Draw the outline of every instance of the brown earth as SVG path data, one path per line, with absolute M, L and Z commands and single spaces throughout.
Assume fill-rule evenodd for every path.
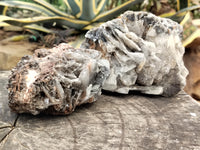
M 200 69 L 200 38 L 198 38 L 192 42 L 186 49 L 186 54 L 185 52 L 184 59 L 185 65 L 189 71 L 189 74 L 187 78 L 187 86 L 185 87 L 185 91 L 189 94 L 195 99 L 200 101 Z
M 37 48 L 37 44 L 33 44 L 26 41 L 22 41 L 18 42 L 8 42 L 5 44 L 0 44 L 0 70 L 9 70 L 14 67 L 21 58 L 21 57 L 25 55 L 32 54 L 32 51 Z
M 14 67 L 21 58 L 22 57 L 25 55 L 27 55 L 32 54 L 34 50 L 42 46 L 39 46 L 39 43 L 31 43 L 26 39 L 20 41 L 16 41 L 16 42 L 11 41 L 10 37 L 21 34 L 23 33 L 17 32 L 6 32 L 2 30 L 0 30 L 0 70 L 9 70 Z

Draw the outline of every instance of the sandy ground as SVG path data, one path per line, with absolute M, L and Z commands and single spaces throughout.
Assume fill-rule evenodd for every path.
M 21 58 L 22 57 L 25 55 L 28 55 L 33 53 L 33 49 L 34 51 L 38 46 L 37 44 L 28 42 L 29 41 L 22 41 L 18 42 L 9 42 L 2 44 L 0 44 L 0 70 L 9 70 L 14 67 Z

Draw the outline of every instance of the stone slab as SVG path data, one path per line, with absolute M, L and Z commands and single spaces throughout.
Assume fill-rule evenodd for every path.
M 1 112 L 0 121 L 6 123 L 10 122 L 13 123 L 13 117 L 16 122 L 12 125 L 13 129 L 1 140 L 0 147 L 1 150 L 22 150 L 26 149 L 35 150 L 39 149 L 46 150 L 65 150 L 69 149 L 80 150 L 119 149 L 121 150 L 132 149 L 161 150 L 165 149 L 174 150 L 180 149 L 184 150 L 193 149 L 200 150 L 200 105 L 188 95 L 183 92 L 172 98 L 166 98 L 158 96 L 147 96 L 131 93 L 128 95 L 122 95 L 111 93 L 104 93 L 94 104 L 86 104 L 77 108 L 71 115 L 63 116 L 53 116 L 41 115 L 35 116 L 27 114 L 20 114 L 19 117 L 10 112 L 7 106 L 7 92 L 5 89 L 7 78 L 7 72 L 0 72 L 1 77 L 0 80 L 1 84 L 0 88 L 1 94 L 0 105 L 1 103 Z
M 17 116 L 18 115 L 10 111 L 9 107 L 8 106 L 8 94 L 6 86 L 7 86 L 8 77 L 10 73 L 9 71 L 0 71 L 0 129 L 8 126 L 12 126 L 13 125 L 15 120 Z
M 0 131 L 0 141 L 3 141 L 4 139 L 9 133 L 12 129 L 12 127 L 3 127 L 5 128 L 1 128 Z

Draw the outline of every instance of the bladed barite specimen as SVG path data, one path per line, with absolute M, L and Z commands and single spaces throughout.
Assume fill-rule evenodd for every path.
M 127 11 L 118 18 L 107 22 L 98 27 L 87 32 L 85 36 L 86 38 L 85 42 L 82 44 L 82 48 L 92 48 L 100 51 L 105 59 L 109 60 L 111 68 L 109 77 L 103 85 L 103 89 L 110 91 L 113 91 L 126 94 L 131 90 L 137 90 L 143 93 L 167 96 L 172 96 L 178 93 L 185 85 L 185 79 L 188 73 L 188 72 L 183 63 L 182 59 L 184 52 L 184 48 L 181 43 L 182 27 L 177 23 L 169 19 L 158 17 L 150 13 L 144 12 L 139 12 Z
M 101 53 L 97 51 L 93 50 L 85 49 L 75 49 L 64 43 L 54 48 L 49 50 L 45 49 L 41 49 L 37 50 L 33 56 L 24 56 L 14 69 L 12 69 L 12 73 L 10 77 L 8 86 L 9 92 L 9 105 L 11 109 L 17 112 L 22 113 L 28 113 L 37 114 L 41 112 L 52 114 L 68 114 L 74 111 L 76 106 L 85 103 L 90 103 L 96 100 L 97 96 L 101 93 L 101 88 L 102 84 L 108 75 L 109 73 L 109 64 L 107 60 L 101 59 Z
M 149 13 L 143 12 L 137 12 L 127 11 L 118 18 L 107 22 L 98 27 L 87 32 L 85 36 L 86 38 L 80 49 L 75 49 L 66 44 L 62 44 L 49 50 L 43 49 L 36 50 L 34 56 L 24 56 L 13 70 L 10 77 L 8 86 L 9 92 L 9 106 L 15 111 L 21 113 L 29 113 L 36 114 L 43 112 L 53 114 L 68 114 L 74 111 L 76 106 L 85 103 L 95 101 L 97 97 L 101 92 L 102 88 L 106 90 L 126 94 L 132 90 L 136 90 L 148 94 L 168 96 L 172 96 L 178 93 L 185 85 L 185 79 L 188 73 L 184 66 L 182 58 L 184 53 L 184 48 L 181 43 L 182 27 L 178 24 L 169 19 L 161 18 Z

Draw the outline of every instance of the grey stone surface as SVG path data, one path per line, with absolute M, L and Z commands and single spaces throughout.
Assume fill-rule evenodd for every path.
M 86 39 L 81 48 L 90 48 L 98 50 L 102 52 L 104 58 L 109 60 L 111 68 L 111 72 L 109 77 L 103 86 L 103 89 L 127 94 L 131 90 L 137 90 L 147 94 L 151 94 L 169 96 L 173 96 L 183 89 L 188 72 L 183 63 L 182 59 L 184 52 L 184 48 L 181 41 L 182 27 L 177 23 L 169 19 L 158 17 L 150 13 L 144 12 L 139 12 L 127 11 L 116 19 L 107 22 L 101 25 L 100 27 L 92 29 L 85 34 Z
M 97 150 L 101 149 L 106 150 L 110 149 L 123 150 L 135 149 L 142 150 L 177 150 L 181 149 L 186 150 L 191 149 L 200 150 L 200 105 L 189 96 L 183 92 L 180 93 L 176 96 L 170 98 L 166 98 L 158 96 L 143 96 L 131 93 L 128 95 L 122 95 L 114 93 L 103 93 L 95 103 L 82 105 L 76 109 L 74 113 L 66 116 L 58 116 L 40 115 L 36 116 L 25 114 L 20 114 L 16 120 L 12 127 L 12 131 L 7 131 L 7 135 L 0 141 L 0 150 L 36 150 L 40 149 L 45 150 L 74 150 L 92 150 L 90 149 Z M 0 101 L 1 107 L 1 112 L 0 121 L 6 123 L 11 122 L 12 124 L 14 120 L 7 105 L 8 100 L 7 93 L 5 89 L 8 73 L 4 72 L 0 72 L 1 78 L 0 77 L 1 87 L 0 85 L 1 97 Z M 0 138 L 4 134 L 1 128 L 0 131 Z
M 8 77 L 10 73 L 9 71 L 0 71 L 0 129 L 8 126 L 12 126 L 13 125 L 15 120 L 17 117 L 17 115 L 15 113 L 11 112 L 9 107 L 8 106 L 8 101 L 6 100 L 8 97 L 8 92 L 6 86 L 6 85 L 8 82 Z
M 12 131 L 12 127 L 6 126 L 2 128 L 0 128 L 0 141 L 3 141 L 4 139 L 9 133 L 10 132 Z
M 10 108 L 8 106 L 8 101 L 5 99 L 8 99 L 8 93 L 6 88 L 6 84 L 8 80 L 8 75 L 11 73 L 7 71 L 4 71 L 6 72 L 0 71 L 0 141 L 3 141 L 5 137 L 10 133 L 13 128 L 15 121 L 17 118 L 17 114 L 10 111 Z

